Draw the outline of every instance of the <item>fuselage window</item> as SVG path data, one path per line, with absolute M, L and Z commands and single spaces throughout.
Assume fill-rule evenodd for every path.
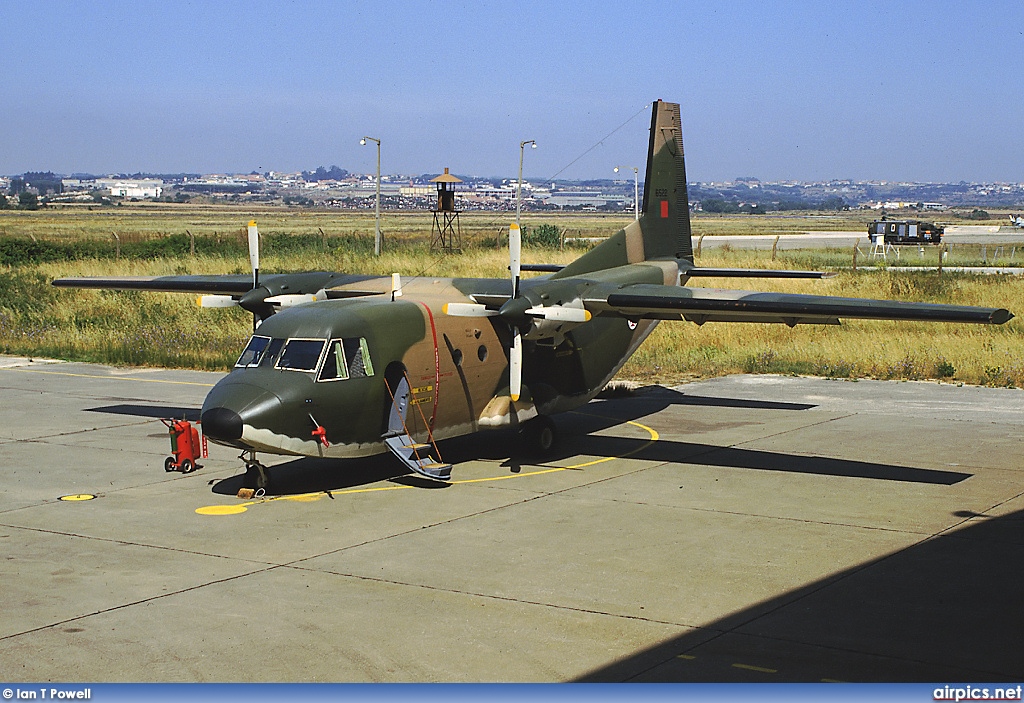
M 331 339 L 318 380 L 323 381 L 343 380 L 350 378 L 370 377 L 374 374 L 367 343 L 365 338 Z
M 258 364 L 268 344 L 271 340 L 269 338 L 261 336 L 253 336 L 242 353 L 236 364 L 239 367 L 254 366 Z
M 288 339 L 276 367 L 280 369 L 302 371 L 316 371 L 326 340 L 294 339 Z

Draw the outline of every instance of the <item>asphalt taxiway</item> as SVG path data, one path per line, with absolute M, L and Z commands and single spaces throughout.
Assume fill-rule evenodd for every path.
M 556 419 L 562 438 L 558 453 L 541 461 L 520 455 L 513 434 L 479 435 L 442 444 L 443 458 L 456 464 L 448 486 L 403 475 L 388 456 L 349 462 L 283 459 L 270 460 L 276 494 L 252 501 L 235 498 L 243 473 L 234 451 L 214 446 L 202 469 L 187 476 L 162 470 L 169 443 L 159 417 L 194 415 L 219 374 L 5 360 L 0 360 L 0 681 L 1021 681 L 1024 669 L 1019 642 L 1024 629 L 1024 391 L 921 383 L 853 382 L 771 376 L 733 376 L 606 399 Z

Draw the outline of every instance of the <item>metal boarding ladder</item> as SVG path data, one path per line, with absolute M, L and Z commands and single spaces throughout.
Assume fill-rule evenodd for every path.
M 440 458 L 440 453 L 434 441 L 430 427 L 424 417 L 424 426 L 428 432 L 429 444 L 416 442 L 409 431 L 405 418 L 410 400 L 411 392 L 408 376 L 404 374 L 395 392 L 385 380 L 385 384 L 392 398 L 392 411 L 389 417 L 388 431 L 383 438 L 385 445 L 408 469 L 432 479 L 446 481 L 450 479 L 452 465 L 443 462 Z M 430 449 L 438 456 L 436 461 L 429 453 Z

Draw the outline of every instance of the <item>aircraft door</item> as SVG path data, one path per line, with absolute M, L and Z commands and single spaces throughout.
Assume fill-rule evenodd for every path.
M 397 363 L 390 364 L 385 373 L 385 381 L 388 388 L 386 422 L 384 436 L 391 436 L 405 434 L 407 430 L 408 409 L 411 401 L 411 390 L 404 366 Z

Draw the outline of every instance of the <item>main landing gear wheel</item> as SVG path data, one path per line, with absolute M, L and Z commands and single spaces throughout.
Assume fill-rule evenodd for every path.
M 535 454 L 545 454 L 551 451 L 557 441 L 557 428 L 554 422 L 547 416 L 539 416 L 525 423 L 520 433 L 527 450 Z

